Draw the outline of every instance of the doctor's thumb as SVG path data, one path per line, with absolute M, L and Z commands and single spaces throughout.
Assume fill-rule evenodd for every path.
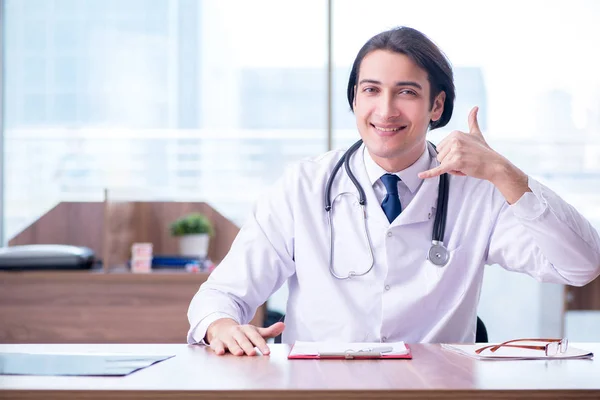
M 258 328 L 258 333 L 264 338 L 273 338 L 277 336 L 282 333 L 285 328 L 285 324 L 282 322 L 276 322 L 276 323 L 271 325 L 271 326 L 264 328 Z

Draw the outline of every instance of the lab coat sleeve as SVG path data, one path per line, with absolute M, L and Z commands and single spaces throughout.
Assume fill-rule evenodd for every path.
M 494 191 L 494 205 L 499 211 L 492 231 L 486 260 L 488 264 L 498 264 L 508 270 L 525 272 L 539 281 L 581 286 L 595 279 L 600 273 L 600 239 L 597 231 L 578 211 L 545 186 L 530 177 L 527 183 L 532 192 L 526 192 L 514 205 L 509 205 L 498 191 Z
M 188 310 L 188 317 L 190 328 L 187 338 L 188 343 L 202 343 L 208 326 L 218 318 L 230 318 L 241 324 L 249 323 L 259 306 L 295 272 L 294 254 L 294 222 L 292 202 L 296 184 L 294 167 L 290 167 L 273 187 L 265 193 L 257 203 L 250 217 L 240 230 L 227 255 L 215 269 L 193 298 Z

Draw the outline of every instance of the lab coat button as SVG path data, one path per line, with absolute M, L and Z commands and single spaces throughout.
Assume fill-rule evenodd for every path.
M 386 291 L 390 290 L 390 286 L 388 285 L 386 285 L 385 288 Z
M 387 340 L 387 336 L 386 338 L 385 336 L 381 338 L 381 340 L 382 342 L 386 342 Z
M 387 232 L 387 237 L 392 237 L 393 233 L 392 235 L 392 232 Z

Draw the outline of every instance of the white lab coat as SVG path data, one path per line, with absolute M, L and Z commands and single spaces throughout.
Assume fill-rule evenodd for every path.
M 201 342 L 209 324 L 218 318 L 229 317 L 241 323 L 248 323 L 259 306 L 287 280 L 289 289 L 283 342 L 335 340 L 348 342 L 379 341 L 433 342 L 473 342 L 475 338 L 476 314 L 485 264 L 498 264 L 506 269 L 525 273 L 540 281 L 584 286 L 600 274 L 600 238 L 589 222 L 548 188 L 529 177 L 531 193 L 527 193 L 511 206 L 490 182 L 469 177 L 450 176 L 450 187 L 445 242 L 450 254 L 449 264 L 437 267 L 425 259 L 430 246 L 438 191 L 439 177 L 425 180 L 406 209 L 390 224 L 384 214 L 369 181 L 360 148 L 351 158 L 351 168 L 367 194 L 367 224 L 375 261 L 373 269 L 365 276 L 344 280 L 335 279 L 329 272 L 330 245 L 328 220 L 324 208 L 325 185 L 335 164 L 344 153 L 340 149 L 290 166 L 279 181 L 257 204 L 253 213 L 233 243 L 229 253 L 196 294 L 189 307 L 189 343 Z M 342 195 L 334 202 L 333 215 L 334 239 L 334 268 L 339 275 L 345 275 L 351 270 L 361 273 L 371 264 L 364 234 L 363 213 L 355 196 Z M 342 192 L 358 193 L 342 167 L 332 186 L 332 199 Z M 438 165 L 434 150 L 430 148 L 431 166 Z

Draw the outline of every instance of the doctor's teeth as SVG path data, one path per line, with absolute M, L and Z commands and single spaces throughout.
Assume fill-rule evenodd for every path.
M 383 131 L 388 132 L 397 131 L 401 129 L 400 127 L 394 128 L 385 128 L 377 127 L 377 129 Z

